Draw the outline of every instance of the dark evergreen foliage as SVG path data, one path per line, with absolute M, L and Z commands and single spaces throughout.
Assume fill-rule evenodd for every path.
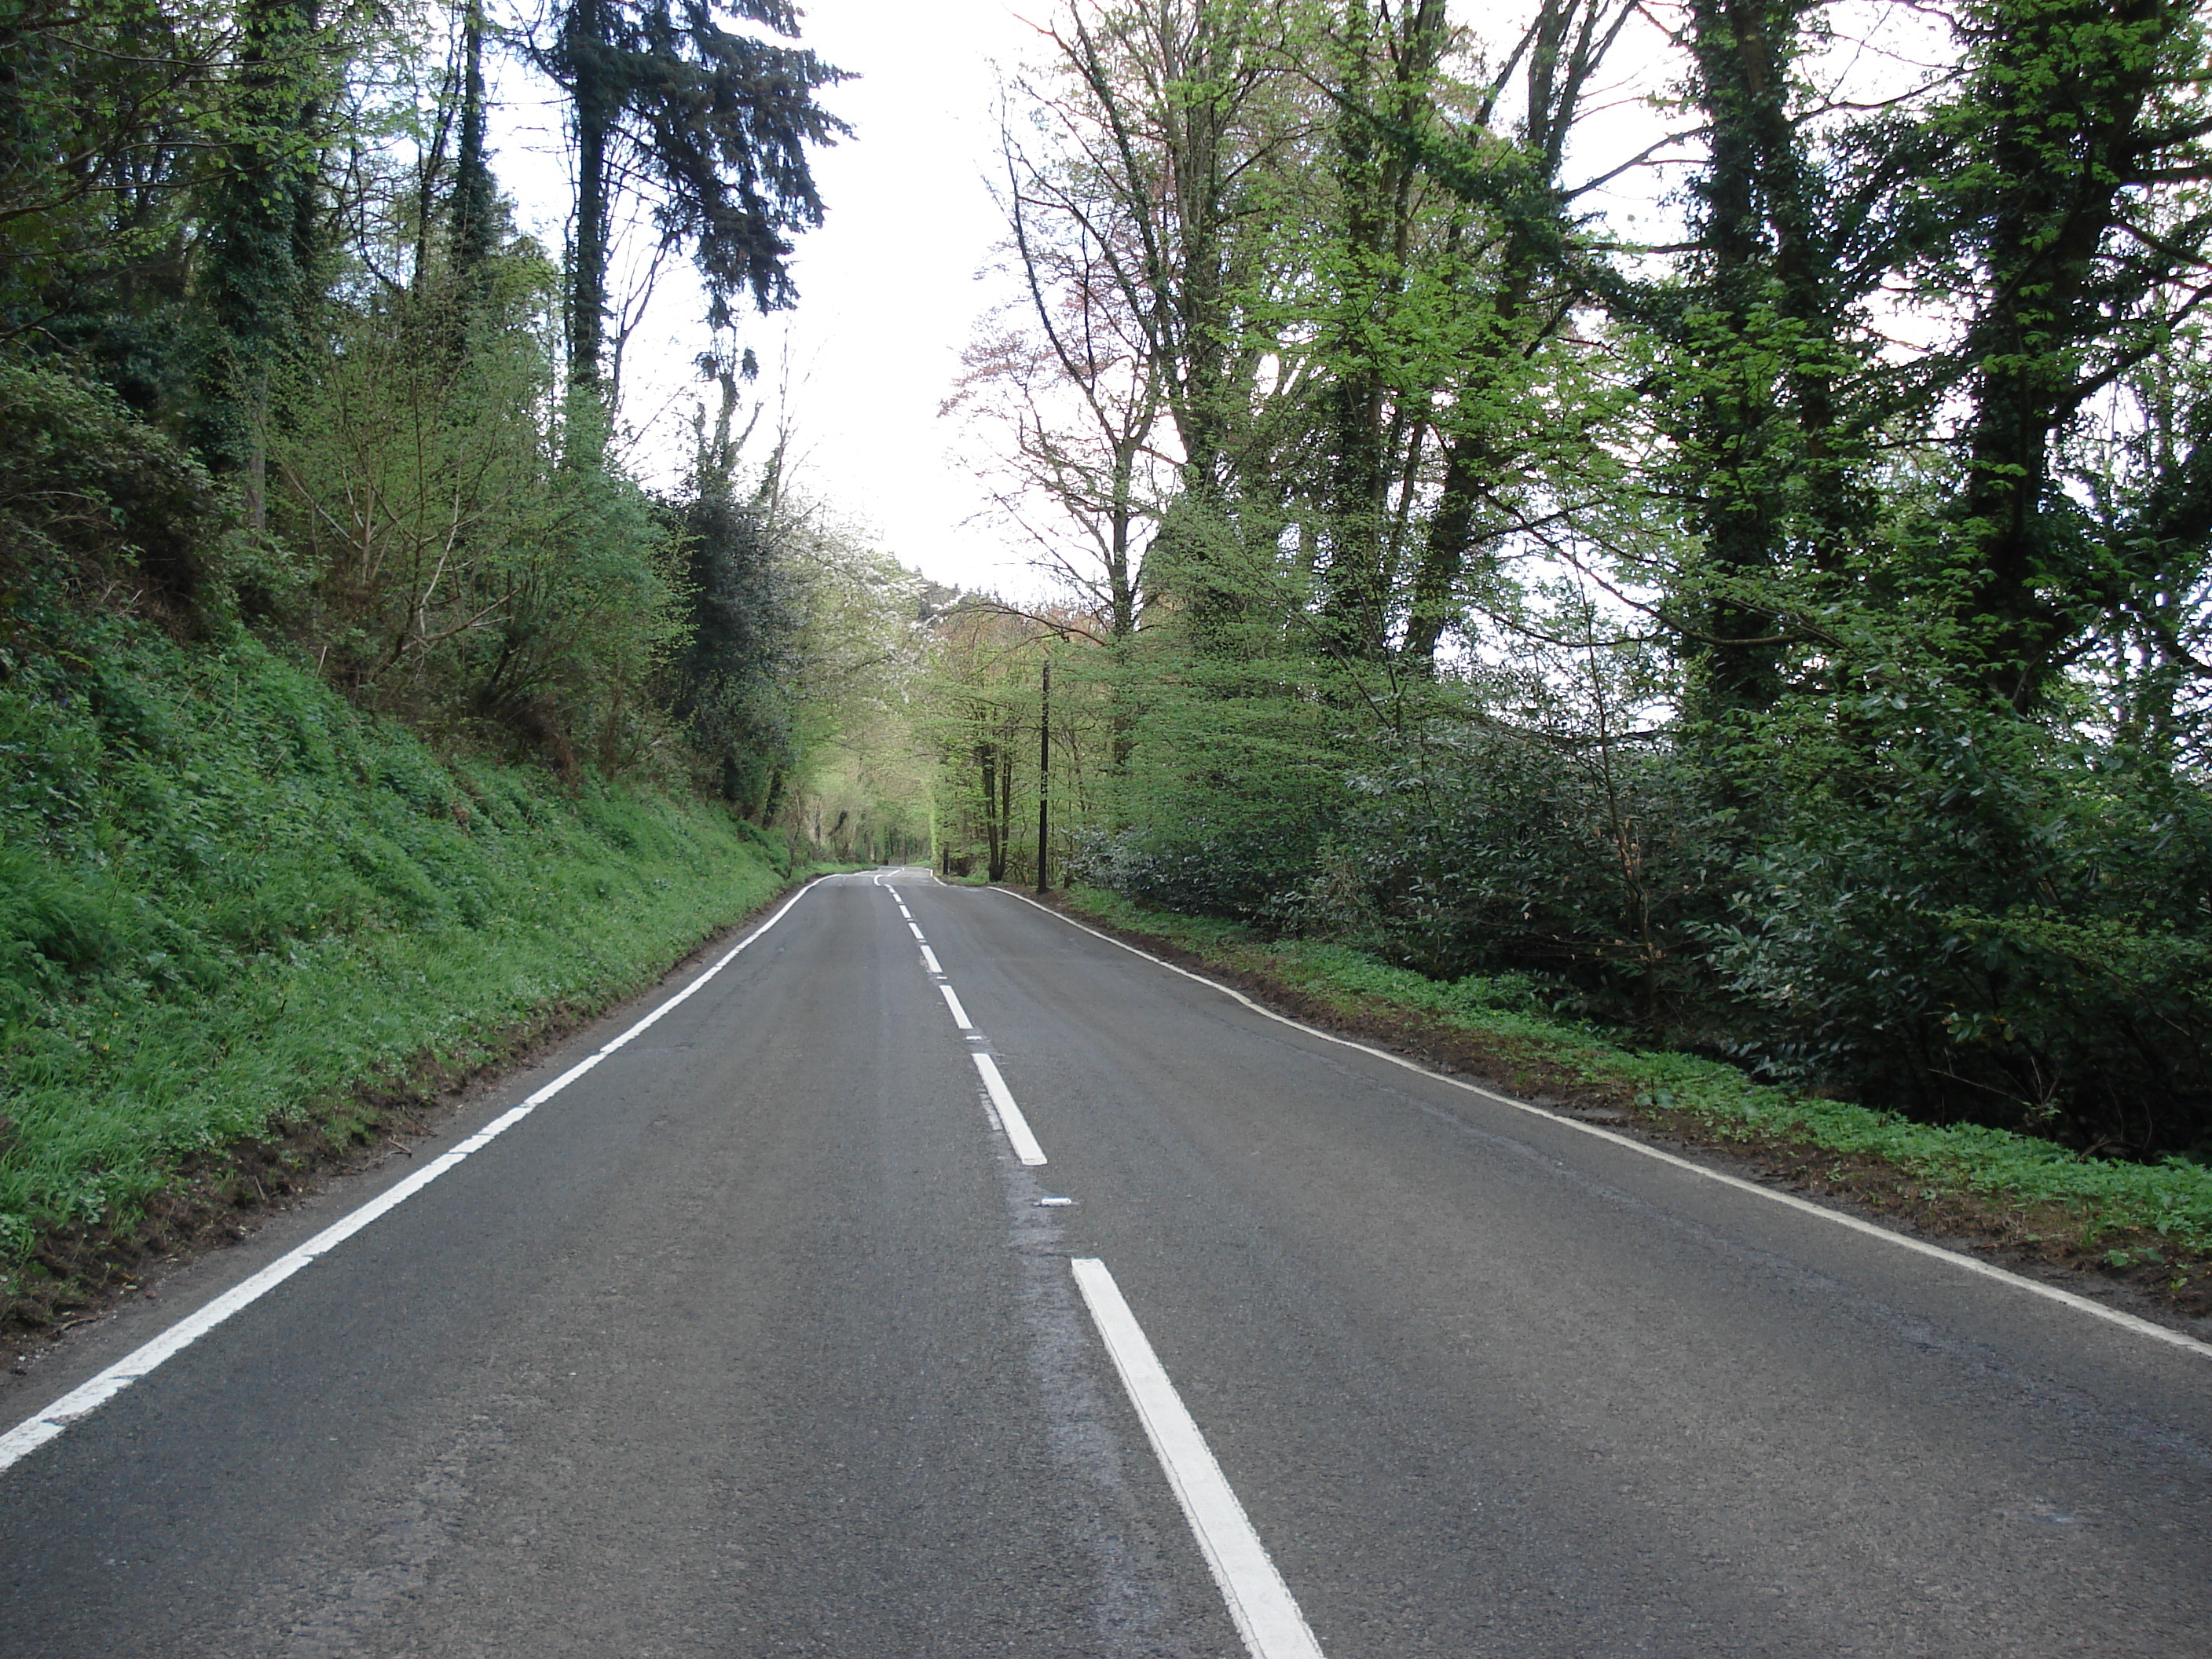
M 759 503 L 739 501 L 726 483 L 717 483 L 665 510 L 683 540 L 688 587 L 687 644 L 676 662 L 672 707 L 686 721 L 695 743 L 713 765 L 724 798 L 748 817 L 764 823 L 773 817 L 779 780 L 799 759 L 786 684 L 796 661 L 796 618 L 790 592 L 791 577 L 767 515 Z
M 572 378 L 580 385 L 597 385 L 605 368 L 606 267 L 617 196 L 629 180 L 651 193 L 654 219 L 667 244 L 690 246 L 718 328 L 728 322 L 732 302 L 748 294 L 762 312 L 787 307 L 796 297 L 786 265 L 794 233 L 821 223 L 823 208 L 812 182 L 807 146 L 830 143 L 850 130 L 816 104 L 814 93 L 846 77 L 811 52 L 726 29 L 717 12 L 794 37 L 798 14 L 787 0 L 738 0 L 719 7 L 709 0 L 571 0 L 540 58 L 569 95 L 578 148 L 579 190 L 568 300 Z

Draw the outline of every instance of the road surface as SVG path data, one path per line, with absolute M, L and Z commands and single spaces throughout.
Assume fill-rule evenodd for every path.
M 1662 1655 L 2194 1656 L 2212 1648 L 2212 1354 L 1293 1026 L 1004 892 L 943 887 L 910 870 L 820 882 L 737 955 L 678 977 L 517 1077 L 416 1156 L 337 1190 L 174 1279 L 0 1399 L 15 1461 L 0 1473 L 0 1653 L 32 1656 L 586 1656 L 1383 1659 Z M 74 1390 L 198 1310 L 204 1332 L 89 1411 Z M 342 1240 L 316 1236 L 372 1202 L 386 1205 Z

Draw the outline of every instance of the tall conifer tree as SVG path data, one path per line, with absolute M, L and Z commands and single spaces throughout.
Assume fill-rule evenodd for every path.
M 814 101 L 817 90 L 847 77 L 811 52 L 730 31 L 717 12 L 796 39 L 799 14 L 784 0 L 568 0 L 543 62 L 569 95 L 577 149 L 576 210 L 568 297 L 571 381 L 605 393 L 607 283 L 617 198 L 629 179 L 653 194 L 653 216 L 665 245 L 689 244 L 708 293 L 710 323 L 726 325 L 732 301 L 748 293 L 763 312 L 787 307 L 796 296 L 786 266 L 793 233 L 820 224 L 823 210 L 811 174 L 806 147 L 830 143 L 850 130 Z

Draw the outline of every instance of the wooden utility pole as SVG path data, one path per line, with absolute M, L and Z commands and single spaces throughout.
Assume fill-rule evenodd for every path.
M 1039 794 L 1036 892 L 1042 896 L 1049 890 L 1048 851 L 1049 825 L 1050 720 L 1050 662 L 1048 653 L 1042 662 L 1041 686 Z

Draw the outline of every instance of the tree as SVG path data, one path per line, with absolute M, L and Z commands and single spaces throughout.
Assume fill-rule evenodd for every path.
M 82 3 L 21 2 L 7 16 L 8 70 L 0 82 L 0 339 L 14 348 L 87 352 L 99 359 L 136 407 L 147 408 L 165 393 L 173 368 L 149 362 L 142 327 L 150 314 L 182 301 L 189 193 L 202 176 L 196 166 L 218 127 L 235 33 L 230 16 L 212 8 L 154 5 L 151 0 L 100 0 Z
M 1979 277 L 1972 314 L 1948 366 L 1972 400 L 1957 444 L 1964 485 L 1952 520 L 1976 572 L 1960 599 L 1988 686 L 2019 709 L 2033 708 L 2081 645 L 2099 611 L 2125 605 L 2165 573 L 2099 538 L 2063 478 L 2059 446 L 2093 399 L 2171 347 L 2174 331 L 2212 293 L 2203 277 L 2212 220 L 2190 192 L 2212 174 L 2203 76 L 2205 40 L 2197 6 L 2177 0 L 2132 0 L 2116 8 L 2059 0 L 1993 0 L 1963 11 L 1969 74 L 1963 93 L 1936 119 L 1957 158 L 1947 198 L 1957 268 Z M 2155 484 L 2171 501 L 2177 478 Z
M 200 283 L 221 343 L 205 372 L 206 412 L 201 443 L 217 469 L 242 476 L 247 520 L 257 530 L 264 526 L 270 378 L 289 350 L 300 343 L 306 313 L 321 296 L 322 125 L 337 48 L 324 31 L 316 0 L 249 0 L 241 9 L 234 94 L 241 129 L 227 146 L 206 204 L 210 244 Z
M 1048 37 L 1056 59 L 1053 78 L 1037 94 L 1057 155 L 1032 174 L 1052 179 L 1054 189 L 1029 205 L 1079 224 L 1097 261 L 1094 279 L 1112 283 L 1117 311 L 1136 334 L 1174 433 L 1177 503 L 1163 521 L 1155 553 L 1156 590 L 1171 582 L 1191 628 L 1220 635 L 1243 605 L 1241 566 L 1271 540 L 1280 522 L 1265 508 L 1279 488 L 1262 411 L 1294 396 L 1298 358 L 1277 328 L 1280 281 L 1295 270 L 1295 228 L 1279 191 L 1285 158 L 1314 134 L 1316 113 L 1297 79 L 1295 55 L 1284 50 L 1304 26 L 1304 8 L 1259 8 L 1235 0 L 1167 0 L 1159 4 L 1074 5 Z
M 846 77 L 811 53 L 728 30 L 718 21 L 716 0 L 569 0 L 539 60 L 568 94 L 576 152 L 576 199 L 567 301 L 570 380 L 577 387 L 611 392 L 606 357 L 607 276 L 618 198 L 628 189 L 647 194 L 664 249 L 689 243 L 708 295 L 709 323 L 724 327 L 733 301 L 748 293 L 762 312 L 787 307 L 796 296 L 786 265 L 793 234 L 820 223 L 823 210 L 808 166 L 807 146 L 830 143 L 851 130 L 815 103 L 814 93 Z M 798 12 L 789 0 L 726 0 L 720 10 L 791 39 L 798 33 Z

